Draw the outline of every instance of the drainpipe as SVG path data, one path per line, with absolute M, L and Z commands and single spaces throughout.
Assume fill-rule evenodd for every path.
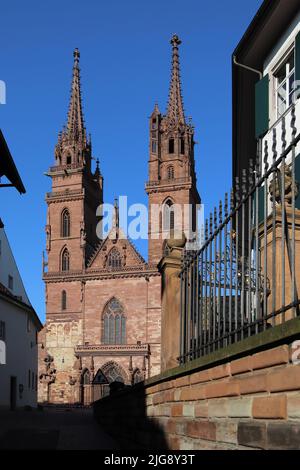
M 247 70 L 258 74 L 261 80 L 263 77 L 263 76 L 262 72 L 258 70 L 248 66 L 240 63 L 236 60 L 236 56 L 233 56 L 233 63 L 238 66 Z

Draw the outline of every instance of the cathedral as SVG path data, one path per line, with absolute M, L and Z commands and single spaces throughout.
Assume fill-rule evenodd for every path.
M 95 169 L 92 165 L 92 152 L 91 139 L 85 128 L 82 105 L 79 62 L 80 52 L 75 48 L 70 102 L 66 125 L 59 134 L 55 152 L 55 163 L 46 171 L 52 182 L 51 192 L 46 194 L 47 211 L 46 232 L 46 257 L 43 261 L 43 278 L 45 283 L 46 323 L 39 336 L 39 402 L 57 404 L 89 404 L 107 393 L 112 382 L 121 382 L 128 386 L 160 373 L 161 327 L 161 276 L 157 265 L 167 249 L 163 236 L 165 220 L 162 216 L 164 208 L 168 208 L 168 228 L 174 229 L 174 213 L 171 206 L 188 204 L 195 207 L 200 201 L 196 186 L 194 155 L 194 127 L 185 118 L 181 89 L 179 61 L 179 38 L 175 35 L 171 38 L 172 53 L 171 80 L 166 114 L 162 114 L 156 104 L 149 120 L 149 144 L 147 193 L 148 197 L 148 260 L 143 259 L 129 239 L 122 236 L 122 229 L 119 225 L 118 206 L 115 202 L 112 226 L 108 236 L 99 238 L 95 232 L 99 219 L 96 212 L 104 197 L 103 179 L 98 160 Z M 158 205 L 163 208 L 154 224 L 150 209 Z M 195 225 L 195 214 L 192 218 Z

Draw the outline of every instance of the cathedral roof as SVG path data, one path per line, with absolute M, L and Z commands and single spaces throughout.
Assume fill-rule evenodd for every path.
M 111 233 L 102 241 L 98 245 L 88 262 L 87 268 L 96 269 L 103 268 L 103 270 L 119 271 L 123 271 L 129 268 L 146 266 L 147 264 L 143 257 L 139 253 L 131 241 L 125 237 L 120 229 L 119 236 L 116 238 L 111 238 Z
M 88 262 L 87 268 L 103 268 L 104 270 L 121 271 L 129 267 L 139 266 L 146 266 L 146 263 L 133 244 L 125 235 L 121 228 L 119 226 L 119 208 L 116 200 L 115 200 L 112 224 L 112 226 L 108 235 L 104 240 L 100 242 Z

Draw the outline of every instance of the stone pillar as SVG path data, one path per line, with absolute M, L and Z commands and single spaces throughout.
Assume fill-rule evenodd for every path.
M 264 231 L 264 227 L 262 223 L 259 228 L 259 232 L 261 251 L 261 260 L 262 274 L 264 271 L 264 265 L 265 245 L 267 252 L 267 276 L 270 293 L 268 297 L 268 306 L 267 313 L 271 314 L 273 310 L 273 305 L 275 305 L 275 312 L 283 306 L 282 289 L 283 282 L 285 286 L 285 300 L 284 305 L 287 306 L 292 302 L 292 282 L 291 269 L 286 239 L 282 237 L 282 212 L 280 207 L 276 207 L 276 211 L 274 223 L 274 229 L 272 215 L 268 216 L 267 221 L 267 235 L 265 244 Z M 300 210 L 296 209 L 295 212 L 295 276 L 296 292 L 299 298 L 300 290 L 300 265 L 299 261 L 300 257 Z M 290 247 L 292 247 L 292 213 L 291 209 L 287 204 L 286 209 L 286 229 L 290 242 Z M 292 309 L 288 309 L 284 314 L 279 314 L 275 319 L 275 324 L 281 323 L 294 317 Z M 282 240 L 284 243 L 284 272 L 282 265 Z M 274 266 L 275 278 L 273 283 L 273 262 Z M 268 323 L 272 323 L 271 319 Z
M 167 239 L 167 246 L 170 252 L 163 257 L 158 266 L 162 277 L 162 284 L 161 288 L 162 304 L 161 331 L 161 370 L 162 372 L 168 369 L 178 366 L 178 359 L 180 352 L 180 281 L 179 274 L 181 270 L 181 265 L 182 254 L 186 241 L 186 239 L 183 234 L 175 238 Z

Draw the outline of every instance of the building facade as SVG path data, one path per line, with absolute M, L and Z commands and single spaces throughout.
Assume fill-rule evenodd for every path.
M 169 100 L 166 115 L 162 115 L 156 105 L 150 119 L 150 141 L 149 180 L 145 186 L 149 199 L 149 234 L 154 234 L 155 240 L 149 237 L 148 263 L 137 251 L 129 239 L 124 237 L 119 222 L 119 209 L 115 203 L 112 227 L 107 238 L 99 234 L 99 219 L 96 215 L 97 208 L 103 201 L 103 178 L 97 161 L 96 169 L 92 170 L 92 154 L 91 141 L 86 132 L 82 111 L 79 64 L 79 51 L 75 49 L 71 97 L 67 125 L 60 134 L 55 150 L 55 164 L 47 173 L 52 179 L 52 190 L 46 196 L 47 210 L 46 238 L 47 259 L 44 263 L 44 277 L 46 293 L 46 324 L 40 336 L 39 375 L 39 401 L 54 403 L 77 403 L 88 404 L 106 393 L 110 383 L 115 382 L 130 384 L 160 373 L 161 327 L 161 277 L 157 266 L 165 249 L 163 233 L 177 230 L 174 206 L 199 202 L 194 165 L 194 130 L 191 123 L 186 123 L 181 92 L 178 47 L 180 42 L 177 36 L 172 37 L 172 67 Z M 159 205 L 161 210 L 157 216 L 150 215 L 153 204 Z
M 257 222 L 257 241 L 253 241 L 250 233 L 245 241 L 244 254 L 240 235 L 239 240 L 240 257 L 259 246 L 255 263 L 262 275 L 257 274 L 257 281 L 264 286 L 264 309 L 270 315 L 285 308 L 283 316 L 276 315 L 276 323 L 293 316 L 294 312 L 288 311 L 287 304 L 294 305 L 299 312 L 297 301 L 300 284 L 300 146 L 299 141 L 300 119 L 300 5 L 297 0 L 286 2 L 282 0 L 265 0 L 233 53 L 233 170 L 235 194 L 241 199 L 250 188 L 253 196 L 246 209 L 250 214 L 243 228 L 242 216 L 237 217 L 240 233 L 251 228 L 251 220 Z
M 19 272 L 1 220 L 0 221 L 0 344 L 0 408 L 13 410 L 20 407 L 29 406 L 33 407 L 37 406 L 38 362 L 38 354 L 37 337 L 42 325 L 29 301 Z
M 295 106 L 296 123 L 300 118 L 299 90 L 300 70 L 300 8 L 298 0 L 265 0 L 234 51 L 232 57 L 233 123 L 232 127 L 233 133 L 233 186 L 237 177 L 242 178 L 243 169 L 248 169 L 250 160 L 255 159 L 258 151 L 263 154 L 266 140 L 270 148 L 269 157 L 273 144 L 274 132 L 276 133 L 276 150 L 279 156 L 282 149 L 281 130 L 283 116 L 286 123 L 285 146 L 288 147 L 292 140 L 291 129 L 291 114 L 293 102 Z M 297 150 L 298 156 L 300 149 L 298 145 Z M 246 115 L 248 119 L 242 119 Z

